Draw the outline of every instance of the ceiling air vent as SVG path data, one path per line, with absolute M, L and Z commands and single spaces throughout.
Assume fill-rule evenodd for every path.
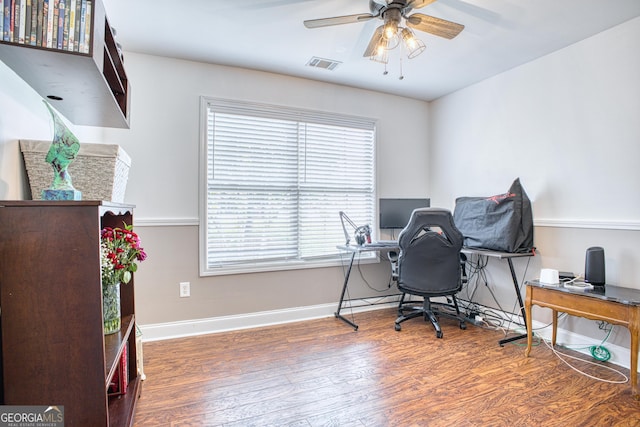
M 312 67 L 330 70 L 334 70 L 341 62 L 328 59 L 325 59 L 316 57 L 312 57 L 306 65 Z

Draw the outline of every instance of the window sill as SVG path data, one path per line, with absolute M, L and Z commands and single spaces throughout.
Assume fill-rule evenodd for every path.
M 342 257 L 318 260 L 300 261 L 299 260 L 293 261 L 271 262 L 248 264 L 229 266 L 223 266 L 216 268 L 210 268 L 206 270 L 201 269 L 200 273 L 200 277 L 228 275 L 267 272 L 271 272 L 292 270 L 339 267 L 347 268 L 351 254 L 345 253 Z M 369 253 L 370 256 L 361 255 L 360 259 L 355 261 L 361 265 L 380 263 L 380 258 L 377 254 Z

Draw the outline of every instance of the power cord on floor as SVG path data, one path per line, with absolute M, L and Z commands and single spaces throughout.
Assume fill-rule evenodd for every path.
M 622 372 L 608 366 L 586 360 L 560 352 L 554 347 L 546 340 L 540 338 L 540 340 L 546 344 L 549 349 L 564 363 L 572 369 L 577 372 L 589 378 L 599 381 L 614 384 L 623 384 L 628 382 L 629 378 Z M 613 372 L 621 376 L 625 380 L 609 380 L 591 375 L 579 369 L 572 365 L 566 360 L 562 357 L 573 359 L 585 363 L 603 368 Z
M 508 313 L 501 306 L 492 290 L 488 285 L 485 269 L 488 263 L 488 257 L 481 257 L 479 255 L 475 261 L 472 256 L 467 261 L 467 265 L 469 269 L 468 279 L 462 291 L 466 292 L 467 298 L 467 306 L 460 308 L 466 310 L 468 320 L 477 326 L 489 329 L 502 330 L 506 337 L 513 323 L 520 326 L 525 326 L 510 316 L 508 320 L 508 326 L 504 326 L 505 319 L 500 315 L 492 313 L 487 308 L 481 309 L 479 305 L 471 302 L 478 288 L 480 280 L 485 285 L 500 310 L 504 313 Z M 606 338 L 598 345 L 590 346 L 589 351 L 592 357 L 598 361 L 603 362 L 610 360 L 611 354 L 607 348 L 603 346 L 604 342 L 609 338 L 612 329 L 608 328 Z M 522 292 L 522 288 L 530 263 L 528 258 L 520 285 L 519 291 Z M 515 301 L 512 314 L 515 311 L 519 301 Z M 572 280 L 575 280 L 582 277 L 581 274 Z M 600 329 L 604 329 L 602 324 L 606 322 L 601 322 Z M 549 325 L 536 329 L 543 329 Z M 513 316 L 518 317 L 514 313 Z
M 593 358 L 594 357 L 596 360 L 601 361 L 607 361 L 611 358 L 611 354 L 608 349 L 604 347 L 599 345 L 600 346 L 591 346 L 590 348 L 590 352 Z
M 599 329 L 608 331 L 600 345 L 596 346 L 591 346 L 590 351 L 592 355 L 596 360 L 603 361 L 608 361 L 611 357 L 611 352 L 602 345 L 607 341 L 610 336 L 612 332 L 614 327 L 606 322 L 602 321 L 599 324 Z
M 500 326 L 504 328 L 504 322 L 509 323 L 506 327 L 507 330 L 511 329 L 512 324 L 520 326 L 524 326 L 520 317 L 520 313 L 516 314 L 516 309 L 519 305 L 519 302 L 516 298 L 512 311 L 510 312 L 504 309 L 494 292 L 489 285 L 487 275 L 486 268 L 488 264 L 489 257 L 480 255 L 472 255 L 467 259 L 468 275 L 468 280 L 461 291 L 461 293 L 466 293 L 466 297 L 468 301 L 472 301 L 476 292 L 482 284 L 487 290 L 498 308 L 502 313 L 510 315 L 507 319 L 500 316 L 495 316 L 495 320 L 499 322 Z M 518 292 L 522 292 L 522 288 L 531 262 L 531 258 L 527 258 L 527 262 L 522 277 L 519 282 L 520 287 Z
M 599 329 L 606 331 L 607 333 L 602 342 L 598 345 L 594 345 L 586 347 L 584 346 L 567 346 L 567 348 L 580 349 L 588 349 L 593 358 L 599 361 L 605 362 L 611 359 L 611 354 L 609 350 L 603 345 L 609 338 L 612 332 L 614 327 L 606 322 L 600 320 L 599 325 Z

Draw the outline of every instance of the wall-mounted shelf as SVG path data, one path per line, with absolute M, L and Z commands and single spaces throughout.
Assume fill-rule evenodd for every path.
M 123 59 L 116 45 L 114 37 L 106 16 L 104 6 L 100 0 L 86 0 L 90 11 L 85 18 L 89 21 L 89 30 L 84 37 L 88 37 L 84 54 L 81 46 L 76 50 L 47 47 L 46 39 L 41 39 L 40 45 L 33 45 L 14 37 L 12 41 L 0 40 L 0 59 L 72 123 L 79 125 L 125 128 L 129 128 L 130 98 L 130 85 L 124 68 Z

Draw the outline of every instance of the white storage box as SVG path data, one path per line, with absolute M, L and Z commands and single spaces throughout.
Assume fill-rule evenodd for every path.
M 82 193 L 82 200 L 96 200 L 118 202 L 123 203 L 131 160 L 124 150 L 119 145 L 111 144 L 97 144 L 81 143 L 77 157 L 68 167 L 73 186 Z M 42 190 L 50 188 L 55 174 L 52 167 L 45 159 L 51 145 L 51 141 L 20 140 L 20 146 L 28 176 L 33 200 L 42 200 Z

